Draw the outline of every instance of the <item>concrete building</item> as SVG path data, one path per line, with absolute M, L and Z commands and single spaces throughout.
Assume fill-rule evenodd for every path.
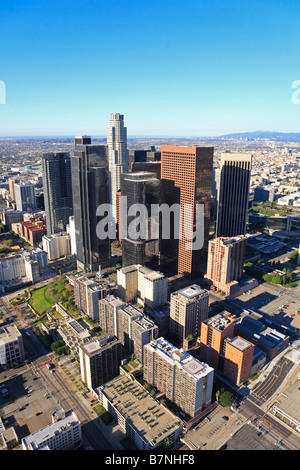
M 150 269 L 144 266 L 138 264 L 120 268 L 117 273 L 118 296 L 126 302 L 132 302 L 136 301 L 143 306 L 153 309 L 163 306 L 167 303 L 168 297 L 168 279 L 164 274 Z
M 223 372 L 226 377 L 235 384 L 239 386 L 249 379 L 251 372 L 254 350 L 254 345 L 238 335 L 232 339 L 229 339 L 225 344 L 224 363 L 224 367 Z
M 127 352 L 132 354 L 143 364 L 143 347 L 153 339 L 158 337 L 159 331 L 157 326 L 145 315 L 141 311 L 129 304 L 111 295 L 99 301 L 99 321 L 101 328 L 111 335 L 116 336 L 121 342 Z
M 144 348 L 144 380 L 152 386 L 157 388 L 161 392 L 171 401 L 181 408 L 189 417 L 194 417 L 211 404 L 214 372 L 213 368 L 199 361 L 181 349 L 176 348 L 162 337 L 148 344 Z
M 35 283 L 40 281 L 40 270 L 43 265 L 43 261 L 45 253 L 36 251 L 32 253 L 24 252 L 20 255 L 8 255 L 0 259 L 0 292 L 5 292 L 10 289 L 10 287 L 16 286 L 24 284 Z
M 80 310 L 90 317 L 94 321 L 99 321 L 99 301 L 107 296 L 108 291 L 104 283 L 96 279 L 95 276 L 86 275 L 77 277 L 74 281 L 74 295 L 75 303 L 79 310 Z
M 201 333 L 198 341 L 200 344 L 200 359 L 208 364 L 216 370 L 222 367 L 222 358 L 224 361 L 224 340 L 227 338 L 233 338 L 234 334 L 234 325 L 235 317 L 227 311 L 225 311 L 206 320 L 201 323 Z
M 112 113 L 110 116 L 109 126 L 107 130 L 108 167 L 109 173 L 109 203 L 112 204 L 112 216 L 116 221 L 116 194 L 121 188 L 121 174 L 129 171 L 129 153 L 127 147 L 127 129 L 124 125 L 124 115 L 117 113 Z
M 153 399 L 138 381 L 132 380 L 126 375 L 121 375 L 96 390 L 99 401 L 103 406 L 111 415 L 122 431 L 125 434 L 132 440 L 139 450 L 156 450 L 167 447 L 175 443 L 179 438 L 182 428 L 182 424 L 174 414 Z
M 231 295 L 230 294 L 235 285 L 242 277 L 246 244 L 246 236 L 239 236 L 237 237 L 219 237 L 209 241 L 208 257 L 206 278 L 211 281 L 213 286 L 227 295 Z
M 14 183 L 14 189 L 16 205 L 16 209 L 19 211 L 24 211 L 29 212 L 35 210 L 36 208 L 35 186 L 32 184 L 18 184 Z
M 69 224 L 67 224 L 66 228 L 66 232 L 68 233 L 70 237 L 71 247 L 71 253 L 72 255 L 76 255 L 77 252 L 76 247 L 76 242 L 75 225 L 75 221 L 74 216 L 70 216 L 72 217 L 69 217 Z
M 0 328 L 0 369 L 6 366 L 10 366 L 16 362 L 23 362 L 25 358 L 25 354 L 22 335 L 16 326 L 14 324 L 13 326 L 9 325 L 10 326 L 4 326 Z
M 120 372 L 119 370 L 122 358 L 122 344 L 117 338 L 106 334 L 98 338 L 95 338 L 90 342 L 83 344 L 79 347 L 79 354 L 81 377 L 82 381 L 90 390 L 94 389 L 118 376 Z
M 45 235 L 42 237 L 43 249 L 47 254 L 49 262 L 71 254 L 71 240 L 70 235 L 66 232 L 60 232 L 62 233 L 57 233 L 50 235 Z
M 184 340 L 190 335 L 197 338 L 200 334 L 201 322 L 208 318 L 209 308 L 209 296 L 208 292 L 202 289 L 197 285 L 195 284 L 172 293 L 170 297 L 170 333 L 178 339 L 182 346 Z
M 248 153 L 235 153 L 227 152 L 221 154 L 220 165 L 220 181 L 218 201 L 218 208 L 216 234 L 217 237 L 233 237 L 246 234 L 246 230 L 250 184 L 250 180 L 252 159 L 252 155 Z
M 161 236 L 160 261 L 161 268 L 177 274 L 183 274 L 195 277 L 206 274 L 211 208 L 211 203 L 213 160 L 213 147 L 191 147 L 163 145 L 161 149 L 161 165 L 162 201 L 170 208 L 175 204 L 180 207 L 180 219 L 179 224 L 170 217 L 170 236 Z M 197 237 L 193 244 L 193 236 Z M 166 222 L 163 216 L 161 221 Z
M 22 450 L 74 450 L 80 447 L 82 443 L 82 439 L 81 424 L 75 412 L 72 409 L 66 412 L 62 409 L 55 411 L 52 415 L 52 423 L 36 432 L 27 436 L 22 439 Z

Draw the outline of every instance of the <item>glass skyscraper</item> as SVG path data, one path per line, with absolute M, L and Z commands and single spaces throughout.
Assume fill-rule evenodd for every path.
M 66 230 L 66 226 L 69 221 L 69 217 L 73 215 L 72 189 L 71 176 L 71 170 L 70 157 L 69 153 L 59 152 L 55 153 L 47 153 L 43 154 L 42 163 L 43 182 L 44 194 L 44 203 L 46 214 L 47 235 L 61 232 Z

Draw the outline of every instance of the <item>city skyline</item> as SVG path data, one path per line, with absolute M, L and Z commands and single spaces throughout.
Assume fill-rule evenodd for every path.
M 293 84 L 299 77 L 298 54 L 299 32 L 296 24 L 300 6 L 296 1 L 274 3 L 270 1 L 241 4 L 235 0 L 210 3 L 199 1 L 150 2 L 140 7 L 140 3 L 79 1 L 74 4 L 68 1 L 52 2 L 50 9 L 40 0 L 31 0 L 25 3 L 21 1 L 14 2 L 14 9 L 8 4 L 2 7 L 1 32 L 3 48 L 0 80 L 5 83 L 6 95 L 5 104 L 0 105 L 1 136 L 82 135 L 106 135 L 107 116 L 114 111 L 125 115 L 129 136 L 214 136 L 234 132 L 259 130 L 289 132 L 298 131 L 300 106 L 293 102 Z M 78 57 L 83 57 L 94 73 L 86 73 L 86 67 L 78 67 Z M 278 26 L 281 32 L 274 36 L 274 31 Z

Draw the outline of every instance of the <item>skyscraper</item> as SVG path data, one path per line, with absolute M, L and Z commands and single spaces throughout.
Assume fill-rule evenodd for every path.
M 147 213 L 143 218 L 143 224 L 147 234 L 139 233 L 131 233 L 130 229 L 130 225 L 136 218 L 134 214 L 130 216 L 122 212 L 122 205 L 121 208 L 121 225 L 122 247 L 122 263 L 124 267 L 139 264 L 154 268 L 158 267 L 159 251 L 159 230 L 156 235 L 151 232 L 151 227 L 152 215 L 151 206 L 155 204 L 159 205 L 160 201 L 160 181 L 154 173 L 139 172 L 137 173 L 126 173 L 121 175 L 121 194 L 122 198 L 127 198 L 127 211 L 136 204 L 141 204 L 146 209 Z M 122 228 L 124 223 L 128 235 L 124 238 Z M 137 226 L 137 230 L 141 231 L 141 226 Z
M 127 147 L 127 129 L 124 125 L 124 116 L 118 113 L 110 114 L 110 123 L 107 132 L 108 165 L 109 175 L 109 203 L 112 204 L 112 215 L 116 220 L 116 193 L 120 190 L 121 184 L 121 174 L 129 171 L 129 153 Z
M 99 269 L 99 265 L 106 266 L 110 259 L 110 242 L 109 238 L 103 239 L 98 238 L 96 230 L 97 224 L 101 219 L 97 214 L 97 207 L 108 202 L 107 170 L 106 145 L 81 144 L 83 141 L 90 142 L 86 135 L 82 141 L 78 136 L 75 141 L 80 142 L 75 145 L 74 155 L 71 158 L 71 165 L 73 196 L 74 217 L 77 259 L 77 265 L 79 270 L 84 271 L 94 271 Z
M 70 218 L 73 214 L 72 191 L 70 158 L 69 153 L 57 152 L 59 153 L 49 153 L 43 154 L 42 164 L 44 195 L 44 200 L 46 215 L 47 234 L 50 235 L 56 233 L 65 231 Z
M 37 208 L 36 207 L 35 187 L 34 184 L 19 184 L 15 183 L 14 185 L 15 199 L 16 203 L 16 207 L 18 211 L 24 211 L 28 212 L 32 211 Z
M 211 206 L 212 177 L 213 163 L 213 147 L 162 146 L 161 155 L 162 200 L 170 207 L 174 204 L 179 204 L 182 216 L 180 224 L 181 236 L 161 240 L 161 266 L 173 272 L 193 276 L 205 275 L 206 270 Z M 191 250 L 191 246 L 196 229 L 200 230 L 203 238 L 202 248 L 197 248 L 196 243 Z M 196 220 L 196 207 L 203 211 L 200 220 Z M 175 221 L 170 218 L 170 234 L 174 233 Z
M 218 200 L 218 209 L 216 235 L 218 237 L 232 237 L 246 234 L 246 228 L 248 208 L 250 182 L 252 155 L 248 153 L 232 153 L 228 152 L 221 154 L 220 167 L 220 182 Z

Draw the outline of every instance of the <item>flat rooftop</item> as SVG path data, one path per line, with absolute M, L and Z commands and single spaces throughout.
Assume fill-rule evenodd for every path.
M 117 406 L 118 410 L 137 430 L 142 437 L 149 442 L 153 442 L 153 445 L 163 440 L 171 434 L 178 428 L 178 418 L 168 410 L 153 399 L 145 389 L 137 381 L 133 381 L 125 375 L 121 375 L 105 384 L 103 391 L 113 406 Z
M 230 342 L 231 345 L 235 347 L 241 351 L 245 351 L 246 350 L 250 347 L 254 345 L 253 344 L 240 337 L 236 337 L 231 341 Z
M 191 299 L 199 295 L 201 295 L 207 293 L 204 289 L 201 289 L 198 285 L 194 284 L 194 285 L 189 286 L 179 290 L 173 293 L 174 294 L 181 295 L 187 298 L 187 299 Z

